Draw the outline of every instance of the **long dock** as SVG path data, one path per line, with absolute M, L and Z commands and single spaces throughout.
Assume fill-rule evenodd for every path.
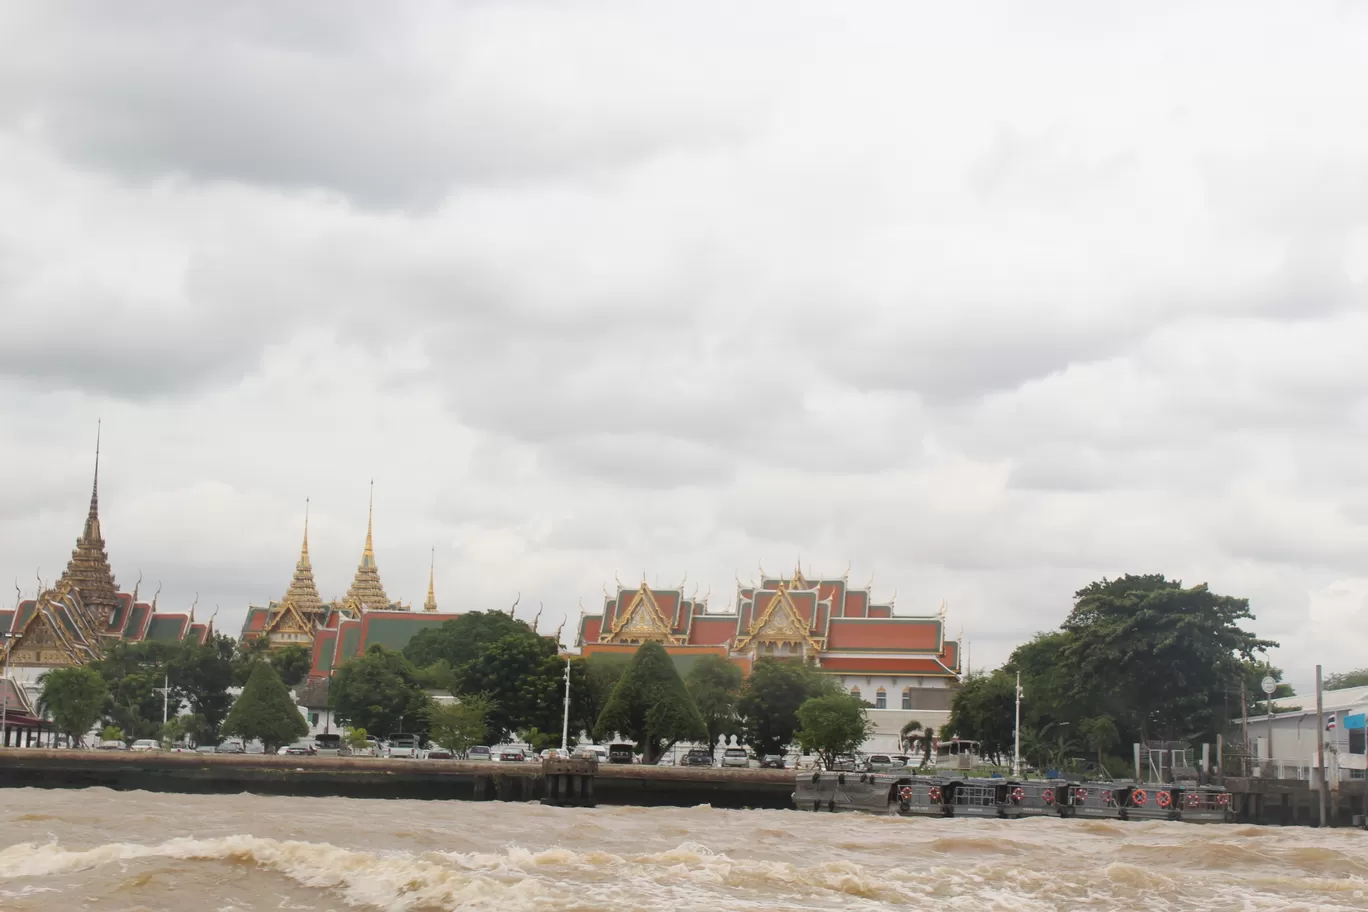
M 531 801 L 548 799 L 548 782 L 541 763 L 265 755 L 204 755 L 192 753 L 12 749 L 0 751 L 0 787 L 61 788 L 101 787 L 118 790 L 211 794 L 255 793 L 280 795 L 447 800 Z M 708 804 L 720 808 L 792 808 L 793 770 L 688 768 L 602 764 L 592 772 L 592 799 L 562 803 L 684 807 Z M 557 794 L 546 803 L 561 803 Z
M 205 755 L 189 753 L 12 749 L 0 749 L 0 788 L 101 788 L 179 793 L 221 794 L 250 793 L 279 795 L 446 800 L 544 801 L 551 804 L 646 806 L 791 809 L 796 786 L 795 771 L 601 764 L 588 773 L 587 794 L 555 783 L 558 767 L 532 763 L 264 755 Z M 1232 815 L 1239 822 L 1278 825 L 1319 825 L 1318 796 L 1306 781 L 1227 777 L 1223 784 L 1232 794 Z M 1362 826 L 1368 811 L 1364 780 L 1349 780 L 1332 789 L 1327 818 L 1330 826 Z

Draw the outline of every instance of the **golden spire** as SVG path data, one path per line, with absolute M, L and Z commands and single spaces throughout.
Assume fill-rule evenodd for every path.
M 308 534 L 310 499 L 306 497 L 306 510 L 301 551 L 290 585 L 280 601 L 282 605 L 287 601 L 292 602 L 297 610 L 304 614 L 323 612 L 323 604 L 312 573 L 308 544 Z
M 433 548 L 431 557 L 429 587 L 426 600 L 424 606 L 424 611 L 437 611 L 437 606 L 434 587 L 435 579 L 435 548 Z
M 381 583 L 373 547 L 373 480 L 372 478 L 367 533 L 362 558 L 352 584 L 347 593 L 347 599 L 354 599 L 362 606 L 363 610 L 385 610 L 390 608 L 393 604 L 385 592 Z
M 103 622 L 109 619 L 118 606 L 117 585 L 109 565 L 98 514 L 98 477 L 101 429 L 101 424 L 97 421 L 97 438 L 92 492 L 88 512 L 81 535 L 65 571 L 59 579 L 57 585 L 66 582 L 79 591 L 82 605 L 90 612 L 94 621 Z

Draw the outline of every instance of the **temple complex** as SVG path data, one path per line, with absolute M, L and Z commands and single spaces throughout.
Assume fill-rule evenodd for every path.
M 797 568 L 789 579 L 763 575 L 759 583 L 738 583 L 734 610 L 727 612 L 709 612 L 706 598 L 686 594 L 683 586 L 653 588 L 644 581 L 632 588 L 618 584 L 615 594 L 605 593 L 603 613 L 581 617 L 578 643 L 584 655 L 632 652 L 647 640 L 661 642 L 682 672 L 700 655 L 724 656 L 748 673 L 756 658 L 771 657 L 806 662 L 839 679 L 843 686 L 878 709 L 946 711 L 960 671 L 959 642 L 945 637 L 943 612 L 928 616 L 896 616 L 893 601 L 875 602 L 871 587 L 852 588 L 847 577 L 809 579 Z
M 421 612 L 413 612 L 409 605 L 390 599 L 382 583 L 374 549 L 372 489 L 366 536 L 361 558 L 349 588 L 342 598 L 325 603 L 319 595 L 309 558 L 307 510 L 302 548 L 291 581 L 283 598 L 264 607 L 250 606 L 242 631 L 242 640 L 268 638 L 271 650 L 296 645 L 309 649 L 313 657 L 313 677 L 328 675 L 334 665 L 361 654 L 375 643 L 400 651 L 418 631 L 460 616 L 439 611 L 435 594 L 435 562 L 430 568 L 428 592 Z
M 137 585 L 132 593 L 120 592 L 109 562 L 100 522 L 98 490 L 99 448 L 97 441 L 95 473 L 87 516 L 65 571 L 52 587 L 41 590 L 35 599 L 20 599 L 13 610 L 0 610 L 0 634 L 12 634 L 0 641 L 0 665 L 7 661 L 15 678 L 31 688 L 41 674 L 52 668 L 84 664 L 101 659 L 110 644 L 117 641 L 206 642 L 213 633 L 213 621 L 196 623 L 193 606 L 187 613 L 159 613 L 155 595 L 150 603 L 139 601 Z

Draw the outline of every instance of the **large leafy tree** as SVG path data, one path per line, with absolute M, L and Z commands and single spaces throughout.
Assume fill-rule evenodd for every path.
M 838 755 L 853 753 L 869 738 L 875 726 L 868 717 L 865 702 L 856 697 L 842 693 L 810 698 L 798 708 L 799 728 L 796 735 L 798 742 L 804 751 L 817 753 L 826 767 L 831 770 Z
M 162 690 L 169 674 L 170 664 L 185 647 L 177 643 L 116 641 L 108 646 L 103 658 L 89 666 L 103 678 L 110 692 L 104 718 L 108 724 L 119 727 L 129 740 L 157 738 L 161 730 L 164 703 Z
M 362 656 L 351 659 L 333 673 L 329 693 L 336 719 L 347 726 L 365 729 L 381 738 L 400 731 L 423 735 L 428 731 L 429 698 L 420 683 L 417 669 L 400 653 L 388 650 L 378 644 L 373 646 Z
M 307 734 L 310 728 L 290 695 L 289 690 L 269 663 L 260 662 L 255 664 L 245 687 L 233 706 L 222 726 L 223 734 L 248 741 L 260 740 L 268 753 Z
M 649 642 L 640 646 L 616 686 L 595 727 L 595 736 L 602 741 L 615 734 L 631 738 L 643 756 L 643 762 L 653 765 L 666 750 L 681 741 L 701 741 L 708 736 L 707 726 L 684 685 L 670 657 L 659 643 Z
M 500 612 L 471 612 L 435 627 L 419 631 L 404 648 L 404 654 L 415 666 L 424 668 L 440 661 L 446 662 L 454 670 L 477 658 L 486 647 L 509 636 L 519 635 L 541 639 L 527 623 Z
M 962 682 L 952 701 L 950 718 L 943 730 L 953 736 L 979 741 L 981 755 L 999 761 L 1012 751 L 1014 742 L 1015 673 L 1000 669 L 990 674 L 971 676 Z
M 77 747 L 82 746 L 84 739 L 104 712 L 109 690 L 103 678 L 93 669 L 86 666 L 70 666 L 51 670 L 39 678 L 43 688 L 37 706 L 39 712 L 52 719 L 59 731 L 68 736 Z
M 1239 622 L 1252 618 L 1247 599 L 1215 594 L 1204 584 L 1190 587 L 1156 574 L 1097 581 L 1078 591 L 1073 611 L 1061 627 L 1068 638 L 1058 655 L 1071 676 L 1075 698 L 1101 704 L 1100 708 L 1146 739 L 1157 736 L 1173 740 L 1213 734 L 1225 724 L 1219 717 L 1226 690 L 1244 674 L 1245 666 L 1257 653 L 1278 645 L 1242 629 Z
M 685 678 L 685 685 L 707 727 L 709 754 L 713 753 L 720 737 L 737 734 L 739 730 L 737 707 L 740 698 L 743 680 L 741 669 L 721 656 L 707 655 L 698 660 Z
M 564 662 L 558 658 L 555 644 L 551 640 L 530 634 L 525 629 L 484 645 L 471 660 L 456 668 L 453 677 L 458 698 L 481 695 L 493 702 L 487 720 L 490 736 L 497 743 L 508 739 L 513 734 L 534 729 L 542 733 L 559 732 L 561 726 Z
M 840 687 L 833 679 L 822 675 L 804 663 L 765 658 L 757 661 L 743 689 L 738 705 L 743 737 L 752 750 L 761 755 L 783 754 L 794 740 L 799 726 L 798 710 L 809 698 L 840 693 Z
M 289 645 L 270 653 L 268 659 L 286 685 L 292 687 L 299 685 L 307 677 L 312 664 L 311 650 L 302 645 Z
M 228 691 L 234 680 L 232 662 L 235 644 L 231 637 L 217 636 L 201 646 L 190 643 L 168 654 L 165 675 L 171 685 L 172 716 L 176 715 L 176 707 L 183 702 L 189 706 L 191 713 L 198 721 L 187 723 L 190 727 L 184 732 L 203 742 L 217 740 L 219 729 L 234 702 Z

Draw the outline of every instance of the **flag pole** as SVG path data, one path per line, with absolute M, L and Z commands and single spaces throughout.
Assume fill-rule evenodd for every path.
M 1014 735 L 1013 777 L 1020 776 L 1020 720 L 1021 698 L 1020 670 L 1016 674 L 1016 689 Z

